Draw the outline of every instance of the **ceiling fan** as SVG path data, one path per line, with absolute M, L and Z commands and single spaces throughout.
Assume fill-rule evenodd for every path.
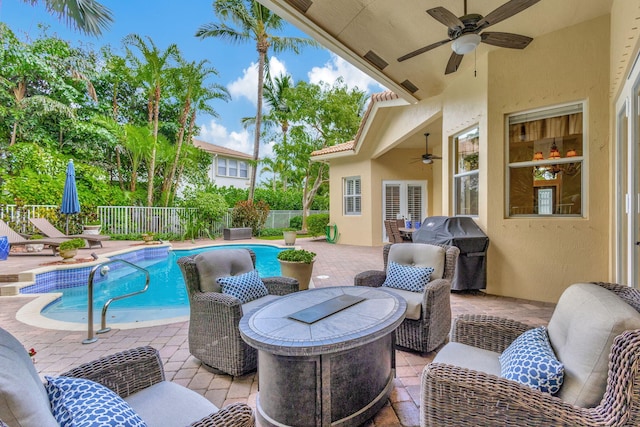
M 523 35 L 500 32 L 481 32 L 488 27 L 504 20 L 536 4 L 539 0 L 510 0 L 494 10 L 484 17 L 478 14 L 467 14 L 467 0 L 464 0 L 464 16 L 458 17 L 444 7 L 436 7 L 425 11 L 435 19 L 448 27 L 448 38 L 426 46 L 401 56 L 397 61 L 402 62 L 447 43 L 452 42 L 452 53 L 445 69 L 445 75 L 457 71 L 464 54 L 471 52 L 478 46 L 480 42 L 500 47 L 516 49 L 525 49 L 533 39 Z
M 430 164 L 434 162 L 433 161 L 435 158 L 439 160 L 443 158 L 429 153 L 428 148 L 428 138 L 430 134 L 429 133 L 425 133 L 425 154 L 422 155 L 421 158 L 422 163 L 426 164 Z

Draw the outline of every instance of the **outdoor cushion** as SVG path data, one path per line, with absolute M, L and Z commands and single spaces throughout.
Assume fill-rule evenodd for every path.
M 515 339 L 500 356 L 501 374 L 503 378 L 514 380 L 535 389 L 552 394 L 556 394 L 562 385 L 564 374 L 564 366 L 556 357 L 550 345 L 545 326 L 528 330 Z
M 402 265 L 390 260 L 388 263 L 386 277 L 382 286 L 387 287 L 422 293 L 425 287 L 429 282 L 434 269 L 431 267 L 417 267 L 409 265 Z
M 148 427 L 186 426 L 212 413 L 218 412 L 218 408 L 206 398 L 194 391 L 169 381 L 164 381 L 146 388 L 126 397 L 125 401 L 144 419 Z
M 196 264 L 200 281 L 200 290 L 203 292 L 221 292 L 221 288 L 217 280 L 220 277 L 242 274 L 250 271 L 254 269 L 253 263 L 249 252 L 243 249 L 229 249 L 227 250 L 214 250 L 203 252 L 195 256 L 194 260 Z
M 393 261 L 399 264 L 410 265 L 416 267 L 432 267 L 434 270 L 431 275 L 431 280 L 439 279 L 443 278 L 445 262 L 445 248 L 435 245 L 416 243 L 402 245 L 396 244 L 391 246 L 388 256 L 388 261 Z
M 134 427 L 146 427 L 145 423 L 135 411 L 117 394 L 103 385 L 87 379 L 66 377 L 46 377 L 47 382 L 45 386 L 50 399 L 53 415 L 62 427 L 105 427 L 109 426 Z
M 614 338 L 626 330 L 640 329 L 640 313 L 613 293 L 602 287 L 592 284 L 582 283 L 572 285 L 564 291 L 558 302 L 548 326 L 549 339 L 556 355 L 565 367 L 564 383 L 557 396 L 568 403 L 583 407 L 592 407 L 598 405 L 604 394 L 607 380 L 609 356 Z
M 405 313 L 405 318 L 412 320 L 421 320 L 422 304 L 424 298 L 424 294 L 416 292 L 409 291 L 388 287 L 384 289 L 389 291 L 401 297 L 406 301 L 407 305 L 407 309 Z
M 487 350 L 456 342 L 449 342 L 439 350 L 432 363 L 444 363 L 493 375 L 500 376 L 501 368 L 499 360 L 500 353 Z
M 218 278 L 217 281 L 221 286 L 223 294 L 231 295 L 239 299 L 243 304 L 268 295 L 268 290 L 260 278 L 257 270 L 253 270 L 243 274 Z
M 50 410 L 49 400 L 43 384 L 37 373 L 32 361 L 24 347 L 8 332 L 0 328 L 0 397 L 0 419 L 12 426 L 18 426 L 59 427 Z M 29 399 L 24 398 L 29 395 Z

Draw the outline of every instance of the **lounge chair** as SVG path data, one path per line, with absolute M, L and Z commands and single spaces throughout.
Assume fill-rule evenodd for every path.
M 40 231 L 47 236 L 51 238 L 81 238 L 86 240 L 89 248 L 92 248 L 97 246 L 102 247 L 102 241 L 109 240 L 111 236 L 105 235 L 81 234 L 67 235 L 59 230 L 45 218 L 29 218 L 30 222 Z
M 59 238 L 54 238 L 36 239 L 30 240 L 25 238 L 19 234 L 9 227 L 9 225 L 2 220 L 0 220 L 0 235 L 4 235 L 8 237 L 9 244 L 12 246 L 24 246 L 32 244 L 41 244 L 48 245 L 52 250 L 54 255 L 56 255 L 58 251 L 58 247 L 61 243 L 70 239 L 69 237 Z

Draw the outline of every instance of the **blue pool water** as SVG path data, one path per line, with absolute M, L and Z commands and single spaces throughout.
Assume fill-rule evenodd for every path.
M 183 250 L 163 251 L 152 256 L 136 254 L 138 251 L 109 258 L 122 258 L 148 270 L 150 274 L 150 287 L 145 293 L 113 302 L 109 307 L 107 314 L 107 324 L 137 322 L 185 316 L 189 314 L 189 305 L 187 292 L 181 272 L 176 262 L 178 258 L 211 250 L 220 250 L 231 246 L 214 246 L 192 250 Z M 145 274 L 122 263 L 109 264 L 109 271 L 103 276 L 97 273 L 94 277 L 94 322 L 99 324 L 103 304 L 112 297 L 137 291 L 144 287 Z M 62 293 L 61 297 L 44 308 L 41 314 L 45 317 L 61 321 L 87 323 L 87 285 L 88 269 L 84 268 L 85 272 L 75 271 L 82 276 L 76 285 L 58 285 L 49 291 Z M 233 245 L 232 248 L 251 248 L 256 254 L 256 268 L 262 277 L 275 276 L 280 275 L 280 267 L 275 255 L 283 249 L 266 245 Z M 75 279 L 69 278 L 66 282 L 71 282 Z

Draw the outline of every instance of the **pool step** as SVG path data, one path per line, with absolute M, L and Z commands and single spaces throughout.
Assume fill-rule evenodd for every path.
M 32 280 L 31 282 L 12 282 L 8 283 L 4 282 L 0 282 L 0 296 L 15 296 L 20 294 L 19 290 L 24 287 L 29 286 L 33 284 Z

